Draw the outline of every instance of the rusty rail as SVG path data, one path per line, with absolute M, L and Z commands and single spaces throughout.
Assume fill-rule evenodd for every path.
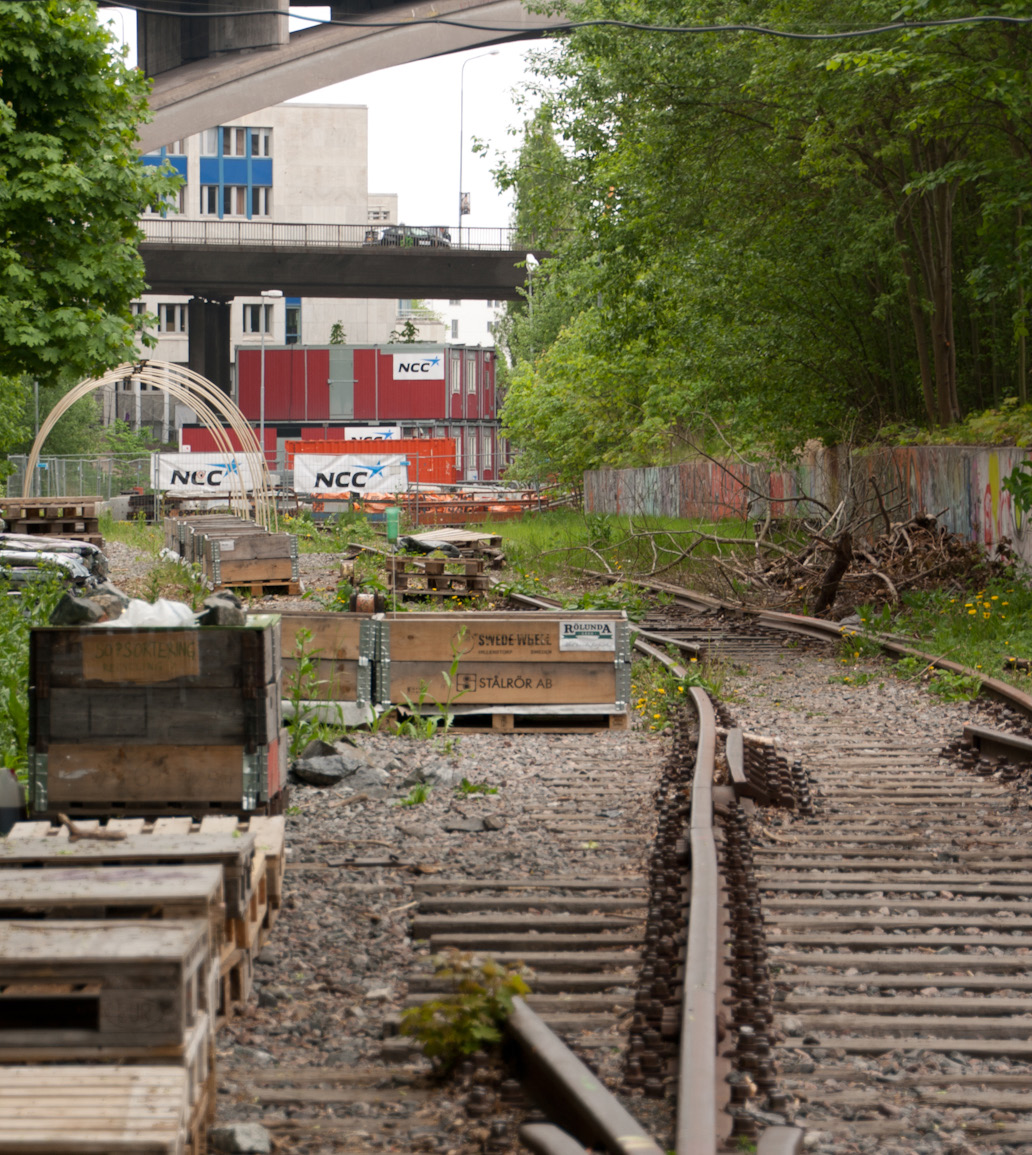
M 717 1148 L 717 1038 L 716 1033 L 718 957 L 721 946 L 719 918 L 717 853 L 713 825 L 713 783 L 716 745 L 716 721 L 712 703 L 703 690 L 693 686 L 689 692 L 699 718 L 699 738 L 692 789 L 689 834 L 691 861 L 691 892 L 680 1051 L 676 1143 L 676 1155 L 715 1155 Z

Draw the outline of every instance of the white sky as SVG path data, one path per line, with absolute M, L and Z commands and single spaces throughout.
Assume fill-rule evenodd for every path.
M 454 229 L 458 219 L 460 134 L 460 74 L 464 60 L 471 60 L 464 75 L 462 186 L 470 195 L 471 213 L 463 219 L 463 227 L 501 228 L 510 224 L 511 202 L 496 190 L 490 173 L 499 150 L 512 157 L 520 139 L 507 132 L 526 118 L 513 103 L 513 91 L 525 89 L 528 79 L 525 63 L 527 53 L 542 45 L 531 41 L 497 46 L 497 55 L 483 55 L 493 49 L 481 48 L 384 70 L 296 97 L 301 102 L 368 105 L 369 114 L 369 192 L 399 194 L 399 221 L 416 225 L 445 225 Z M 114 33 L 130 45 L 131 60 L 135 59 L 135 13 L 127 9 L 108 9 Z M 474 137 L 489 143 L 489 155 L 473 155 L 472 144 Z

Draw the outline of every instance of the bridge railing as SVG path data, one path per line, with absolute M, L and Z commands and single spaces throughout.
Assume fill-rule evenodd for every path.
M 388 225 L 295 223 L 243 220 L 155 218 L 141 221 L 147 243 L 176 245 L 285 247 L 294 249 L 363 248 L 368 246 L 416 248 L 440 252 L 451 249 L 525 252 L 530 247 L 509 228 L 462 228 L 461 232 L 436 226 L 392 226 Z

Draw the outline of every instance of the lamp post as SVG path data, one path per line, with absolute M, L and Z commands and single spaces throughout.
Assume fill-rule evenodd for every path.
M 499 55 L 499 49 L 493 49 L 487 52 L 466 59 L 463 63 L 460 70 L 460 139 L 459 162 L 459 193 L 458 216 L 458 244 L 461 248 L 462 239 L 461 235 L 464 204 L 462 187 L 464 144 L 464 76 L 465 68 L 471 61 L 490 56 Z
M 527 269 L 528 277 L 528 310 L 529 318 L 532 322 L 533 312 L 533 275 L 540 262 L 533 253 L 527 253 L 525 257 L 525 265 Z
M 283 297 L 283 291 L 274 289 L 261 291 L 260 295 L 262 299 L 259 319 L 261 339 L 260 368 L 260 400 L 259 441 L 262 455 L 267 467 L 268 461 L 264 440 L 265 418 L 265 347 L 266 317 L 266 301 Z

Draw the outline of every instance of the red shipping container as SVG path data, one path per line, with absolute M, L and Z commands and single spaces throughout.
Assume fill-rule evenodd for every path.
M 184 425 L 181 430 L 180 447 L 181 452 L 220 453 L 221 449 L 212 431 L 207 426 L 190 426 Z M 270 462 L 275 458 L 277 435 L 276 428 L 267 424 L 265 428 L 265 450 Z M 223 426 L 223 432 L 233 448 L 239 450 L 241 446 L 240 438 L 230 426 Z M 254 429 L 254 437 L 257 444 L 259 429 Z M 254 449 L 253 444 L 247 449 Z
M 265 381 L 265 422 L 323 420 L 329 419 L 329 350 L 325 348 L 265 348 L 264 350 Z M 237 358 L 237 402 L 248 421 L 259 421 L 261 414 L 262 355 L 260 350 L 240 349 Z
M 293 469 L 295 454 L 357 455 L 367 458 L 376 453 L 405 454 L 409 460 L 409 479 L 414 482 L 436 484 L 455 484 L 458 480 L 455 464 L 455 441 L 451 438 L 403 439 L 395 441 L 373 442 L 366 440 L 287 440 L 285 444 L 287 468 Z

